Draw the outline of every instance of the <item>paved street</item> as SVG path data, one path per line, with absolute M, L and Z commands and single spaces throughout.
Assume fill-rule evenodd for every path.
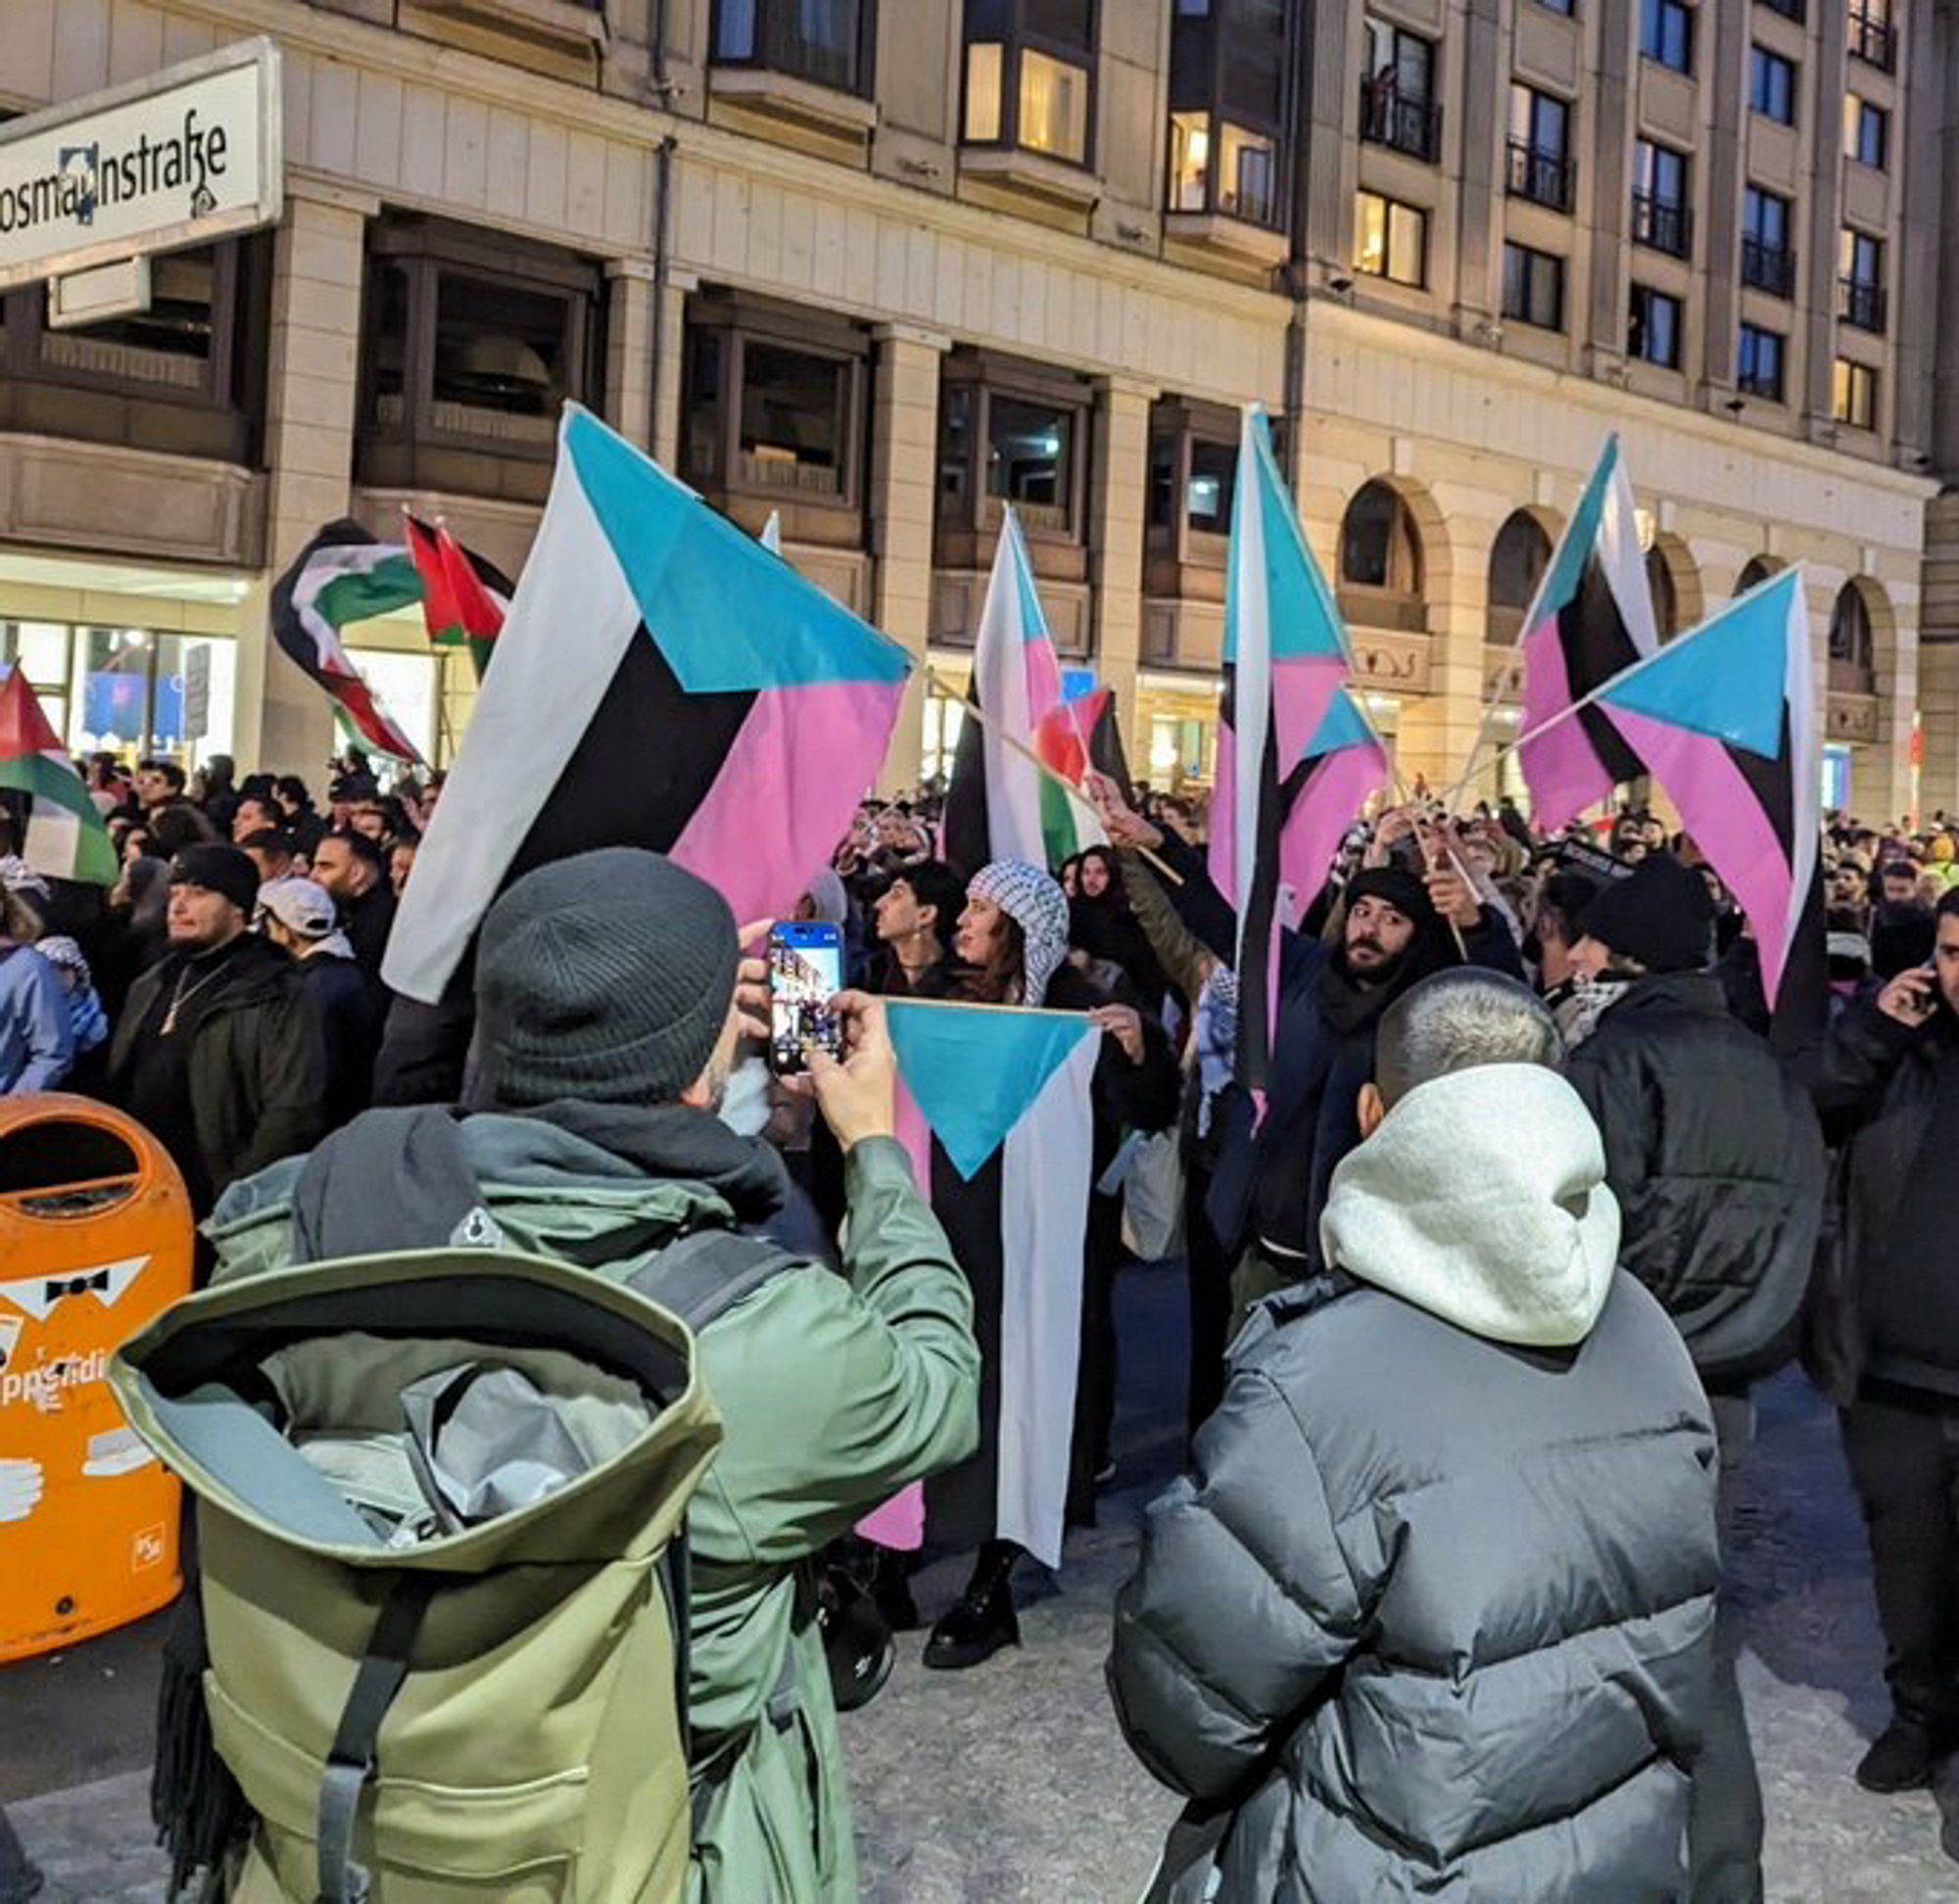
M 1116 1735 L 1100 1682 L 1110 1595 L 1128 1566 L 1142 1502 L 1177 1459 L 1181 1287 L 1171 1270 L 1131 1271 L 1123 1286 L 1125 1407 L 1121 1439 L 1123 1488 L 1106 1503 L 1102 1527 L 1072 1544 L 1064 1590 L 1025 1597 L 1024 1647 L 973 1675 L 930 1676 L 917 1665 L 919 1636 L 910 1636 L 892 1687 L 850 1724 L 867 1896 L 878 1904 L 967 1904 L 971 1900 L 1129 1900 L 1138 1893 L 1173 1806 L 1132 1764 Z M 1741 1580 L 1750 1641 L 1742 1670 L 1769 1809 L 1768 1896 L 1785 1904 L 1959 1904 L 1959 1869 L 1938 1851 L 1939 1801 L 1924 1793 L 1886 1802 L 1856 1790 L 1848 1770 L 1884 1712 L 1861 1538 L 1828 1411 L 1792 1377 L 1761 1396 L 1761 1430 L 1732 1566 Z M 0 1788 L 31 1849 L 47 1868 L 56 1904 L 155 1904 L 163 1896 L 143 1810 L 151 1636 L 138 1634 L 6 1673 Z M 920 1600 L 932 1613 L 958 1589 L 961 1568 L 949 1562 L 922 1577 Z M 1959 1817 L 1959 1783 L 1941 1801 Z

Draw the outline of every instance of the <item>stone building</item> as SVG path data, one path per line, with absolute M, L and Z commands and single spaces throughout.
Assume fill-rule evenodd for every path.
M 350 513 L 387 535 L 406 501 L 514 569 L 537 520 L 560 400 L 589 404 L 751 530 L 779 510 L 788 558 L 958 683 L 1005 501 L 1020 509 L 1058 644 L 1121 691 L 1136 758 L 1158 781 L 1209 775 L 1237 411 L 1253 401 L 1270 410 L 1310 535 L 1341 595 L 1373 713 L 1407 771 L 1454 779 L 1492 695 L 1511 703 L 1521 610 L 1607 431 L 1623 439 L 1663 626 L 1677 632 L 1761 573 L 1802 559 L 1827 699 L 1829 795 L 1870 815 L 1959 804 L 1959 509 L 1936 491 L 1959 467 L 1959 221 L 1940 214 L 1959 141 L 1959 10 L 1944 0 L 9 0 L 0 10 L 0 108 L 31 112 L 262 32 L 282 49 L 285 210 L 277 228 L 156 260 L 151 309 L 105 325 L 47 329 L 38 286 L 0 302 L 0 661 L 24 664 L 73 741 L 316 769 L 330 738 L 322 700 L 263 640 L 267 582 L 323 520 Z M 402 720 L 440 752 L 466 715 L 466 671 L 427 653 L 414 627 L 370 624 L 363 657 Z M 920 687 L 889 768 L 895 785 L 943 759 L 947 707 Z

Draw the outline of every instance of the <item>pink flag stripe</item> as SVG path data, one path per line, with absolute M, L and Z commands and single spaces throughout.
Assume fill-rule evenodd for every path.
M 1787 850 L 1754 792 L 1719 741 L 1612 705 L 1607 716 L 1659 780 L 1680 813 L 1682 824 L 1734 895 L 1755 930 L 1766 1001 L 1774 1007 L 1791 947 L 1792 901 L 1792 874 Z
M 1211 879 L 1224 901 L 1235 908 L 1239 892 L 1235 860 L 1235 732 L 1229 723 L 1220 719 L 1217 728 L 1213 795 L 1209 813 L 1208 868 Z
M 788 917 L 817 873 L 828 866 L 836 841 L 848 832 L 857 804 L 878 776 L 895 720 L 902 687 L 883 684 L 828 683 L 758 692 L 717 778 L 673 847 L 671 858 L 719 888 L 740 921 Z
M 1340 749 L 1321 758 L 1313 769 L 1299 794 L 1280 845 L 1282 881 L 1293 889 L 1298 913 L 1303 917 L 1324 886 L 1341 839 L 1366 800 L 1386 783 L 1388 765 L 1380 748 L 1371 742 Z
M 1282 781 L 1306 757 L 1344 680 L 1347 666 L 1344 657 L 1336 653 L 1273 660 L 1270 674 L 1279 777 Z
M 1577 716 L 1571 716 L 1550 731 L 1525 743 L 1518 751 L 1531 795 L 1533 819 L 1546 833 L 1557 832 L 1587 808 L 1612 797 L 1613 784 L 1597 756 Z M 1526 733 L 1567 708 L 1573 700 L 1556 617 L 1553 616 L 1540 624 L 1524 641 L 1525 684 L 1522 723 Z

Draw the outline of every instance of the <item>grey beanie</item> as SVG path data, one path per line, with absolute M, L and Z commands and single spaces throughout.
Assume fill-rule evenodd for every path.
M 726 1023 L 740 962 L 736 923 L 726 902 L 710 885 L 659 854 L 621 846 L 590 852 L 539 868 L 520 879 L 494 903 L 484 922 L 477 963 L 477 1077 L 472 1096 L 487 1108 L 522 1109 L 560 1099 L 650 1106 L 672 1102 L 704 1071 Z

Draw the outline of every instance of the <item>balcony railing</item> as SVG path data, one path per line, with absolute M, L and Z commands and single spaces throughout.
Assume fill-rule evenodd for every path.
M 1893 24 L 1886 15 L 1853 6 L 1848 13 L 1848 51 L 1850 56 L 1887 72 L 1893 71 L 1895 61 L 1896 35 Z
M 1752 239 L 1744 239 L 1742 247 L 1742 278 L 1744 284 L 1778 297 L 1789 298 L 1792 296 L 1795 277 L 1795 254 L 1789 247 L 1771 245 Z
M 1874 281 L 1852 277 L 1844 277 L 1840 280 L 1840 313 L 1842 321 L 1862 330 L 1881 335 L 1886 332 L 1887 317 L 1887 297 L 1884 286 Z
M 1557 153 L 1542 150 L 1523 140 L 1511 139 L 1508 146 L 1508 193 L 1558 212 L 1570 212 L 1574 194 L 1575 164 Z
M 1693 217 L 1691 208 L 1676 201 L 1663 200 L 1647 193 L 1636 192 L 1633 196 L 1633 238 L 1635 243 L 1681 259 L 1691 257 Z
M 1440 152 L 1441 107 L 1426 100 L 1402 94 L 1395 85 L 1363 78 L 1361 89 L 1362 138 L 1432 164 Z

